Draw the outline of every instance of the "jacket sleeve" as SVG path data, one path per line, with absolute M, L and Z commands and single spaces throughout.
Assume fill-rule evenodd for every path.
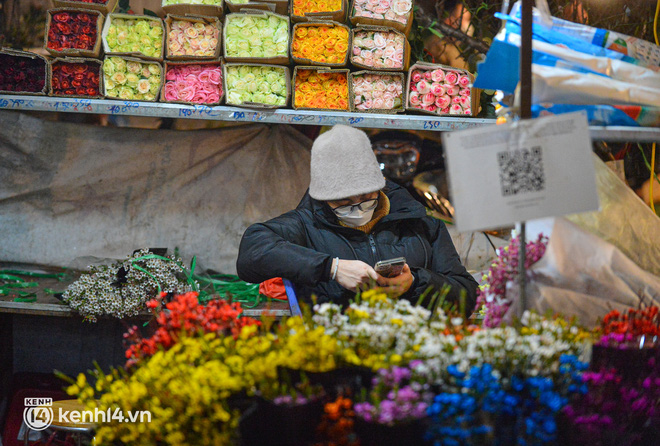
M 416 303 L 418 299 L 429 287 L 434 288 L 426 297 L 422 305 L 429 305 L 432 294 L 436 291 L 440 291 L 445 283 L 451 287 L 445 300 L 455 303 L 458 309 L 461 293 L 465 292 L 465 311 L 468 316 L 472 313 L 476 304 L 476 294 L 478 286 L 477 282 L 461 263 L 449 233 L 444 223 L 436 219 L 427 218 L 423 221 L 427 227 L 432 250 L 430 268 L 412 268 L 412 272 L 415 279 L 414 286 L 404 297 Z
M 332 261 L 331 256 L 306 247 L 306 233 L 302 219 L 293 210 L 266 222 L 254 224 L 248 227 L 244 234 L 240 243 L 237 264 L 237 273 L 241 280 L 252 283 L 259 283 L 274 277 L 282 277 L 299 284 L 313 286 L 319 282 L 329 280 Z

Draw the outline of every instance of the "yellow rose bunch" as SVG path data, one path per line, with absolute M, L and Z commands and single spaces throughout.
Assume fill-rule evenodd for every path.
M 341 110 L 349 110 L 347 73 L 343 71 L 341 72 L 332 71 L 326 72 L 309 69 L 300 69 L 296 71 L 295 84 L 295 107 L 300 108 L 334 109 Z
M 293 15 L 301 17 L 308 13 L 333 12 L 338 11 L 342 9 L 342 0 L 293 0 Z
M 320 63 L 341 64 L 346 61 L 348 48 L 348 31 L 345 27 L 319 24 L 320 25 L 310 25 L 304 24 L 296 26 L 292 41 L 292 56 L 301 59 L 308 59 L 312 61 Z

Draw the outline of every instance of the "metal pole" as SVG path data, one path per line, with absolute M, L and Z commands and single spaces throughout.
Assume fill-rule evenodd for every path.
M 533 21 L 532 6 L 532 0 L 522 0 L 521 17 L 520 72 L 520 119 L 531 119 L 532 77 L 531 69 L 532 55 L 532 25 Z M 525 222 L 521 222 L 519 229 L 518 284 L 519 282 L 519 312 L 518 316 L 521 317 L 527 305 L 526 288 L 526 270 L 525 266 L 526 256 L 526 231 Z

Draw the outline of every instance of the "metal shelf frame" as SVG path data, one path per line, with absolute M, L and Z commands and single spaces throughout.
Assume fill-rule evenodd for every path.
M 255 109 L 236 107 L 175 104 L 170 103 L 68 98 L 26 95 L 0 95 L 0 109 L 24 111 L 37 111 L 116 115 L 246 122 L 256 122 L 274 124 L 293 124 L 331 126 L 337 124 L 342 124 L 366 128 L 453 131 L 495 124 L 495 119 L 446 116 L 361 113 L 280 109 Z M 590 126 L 590 133 L 593 140 L 617 142 L 660 142 L 660 128 L 636 127 Z

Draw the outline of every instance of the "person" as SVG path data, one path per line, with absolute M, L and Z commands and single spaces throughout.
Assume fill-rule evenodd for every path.
M 346 306 L 358 290 L 376 283 L 395 296 L 416 302 L 429 287 L 440 292 L 445 284 L 451 286 L 446 298 L 459 306 L 461 293 L 465 296 L 466 313 L 471 313 L 475 304 L 478 284 L 462 265 L 444 223 L 427 215 L 425 207 L 411 196 L 407 190 L 384 179 L 367 134 L 353 127 L 337 125 L 314 140 L 311 152 L 310 186 L 296 209 L 265 222 L 253 224 L 247 228 L 240 243 L 237 264 L 237 274 L 245 282 L 258 283 L 278 276 L 291 280 L 299 301 L 310 302 L 315 295 L 318 303 L 330 301 Z M 405 256 L 406 264 L 398 276 L 391 278 L 383 277 L 373 269 L 377 261 Z M 425 294 L 423 304 L 429 304 L 433 292 Z

